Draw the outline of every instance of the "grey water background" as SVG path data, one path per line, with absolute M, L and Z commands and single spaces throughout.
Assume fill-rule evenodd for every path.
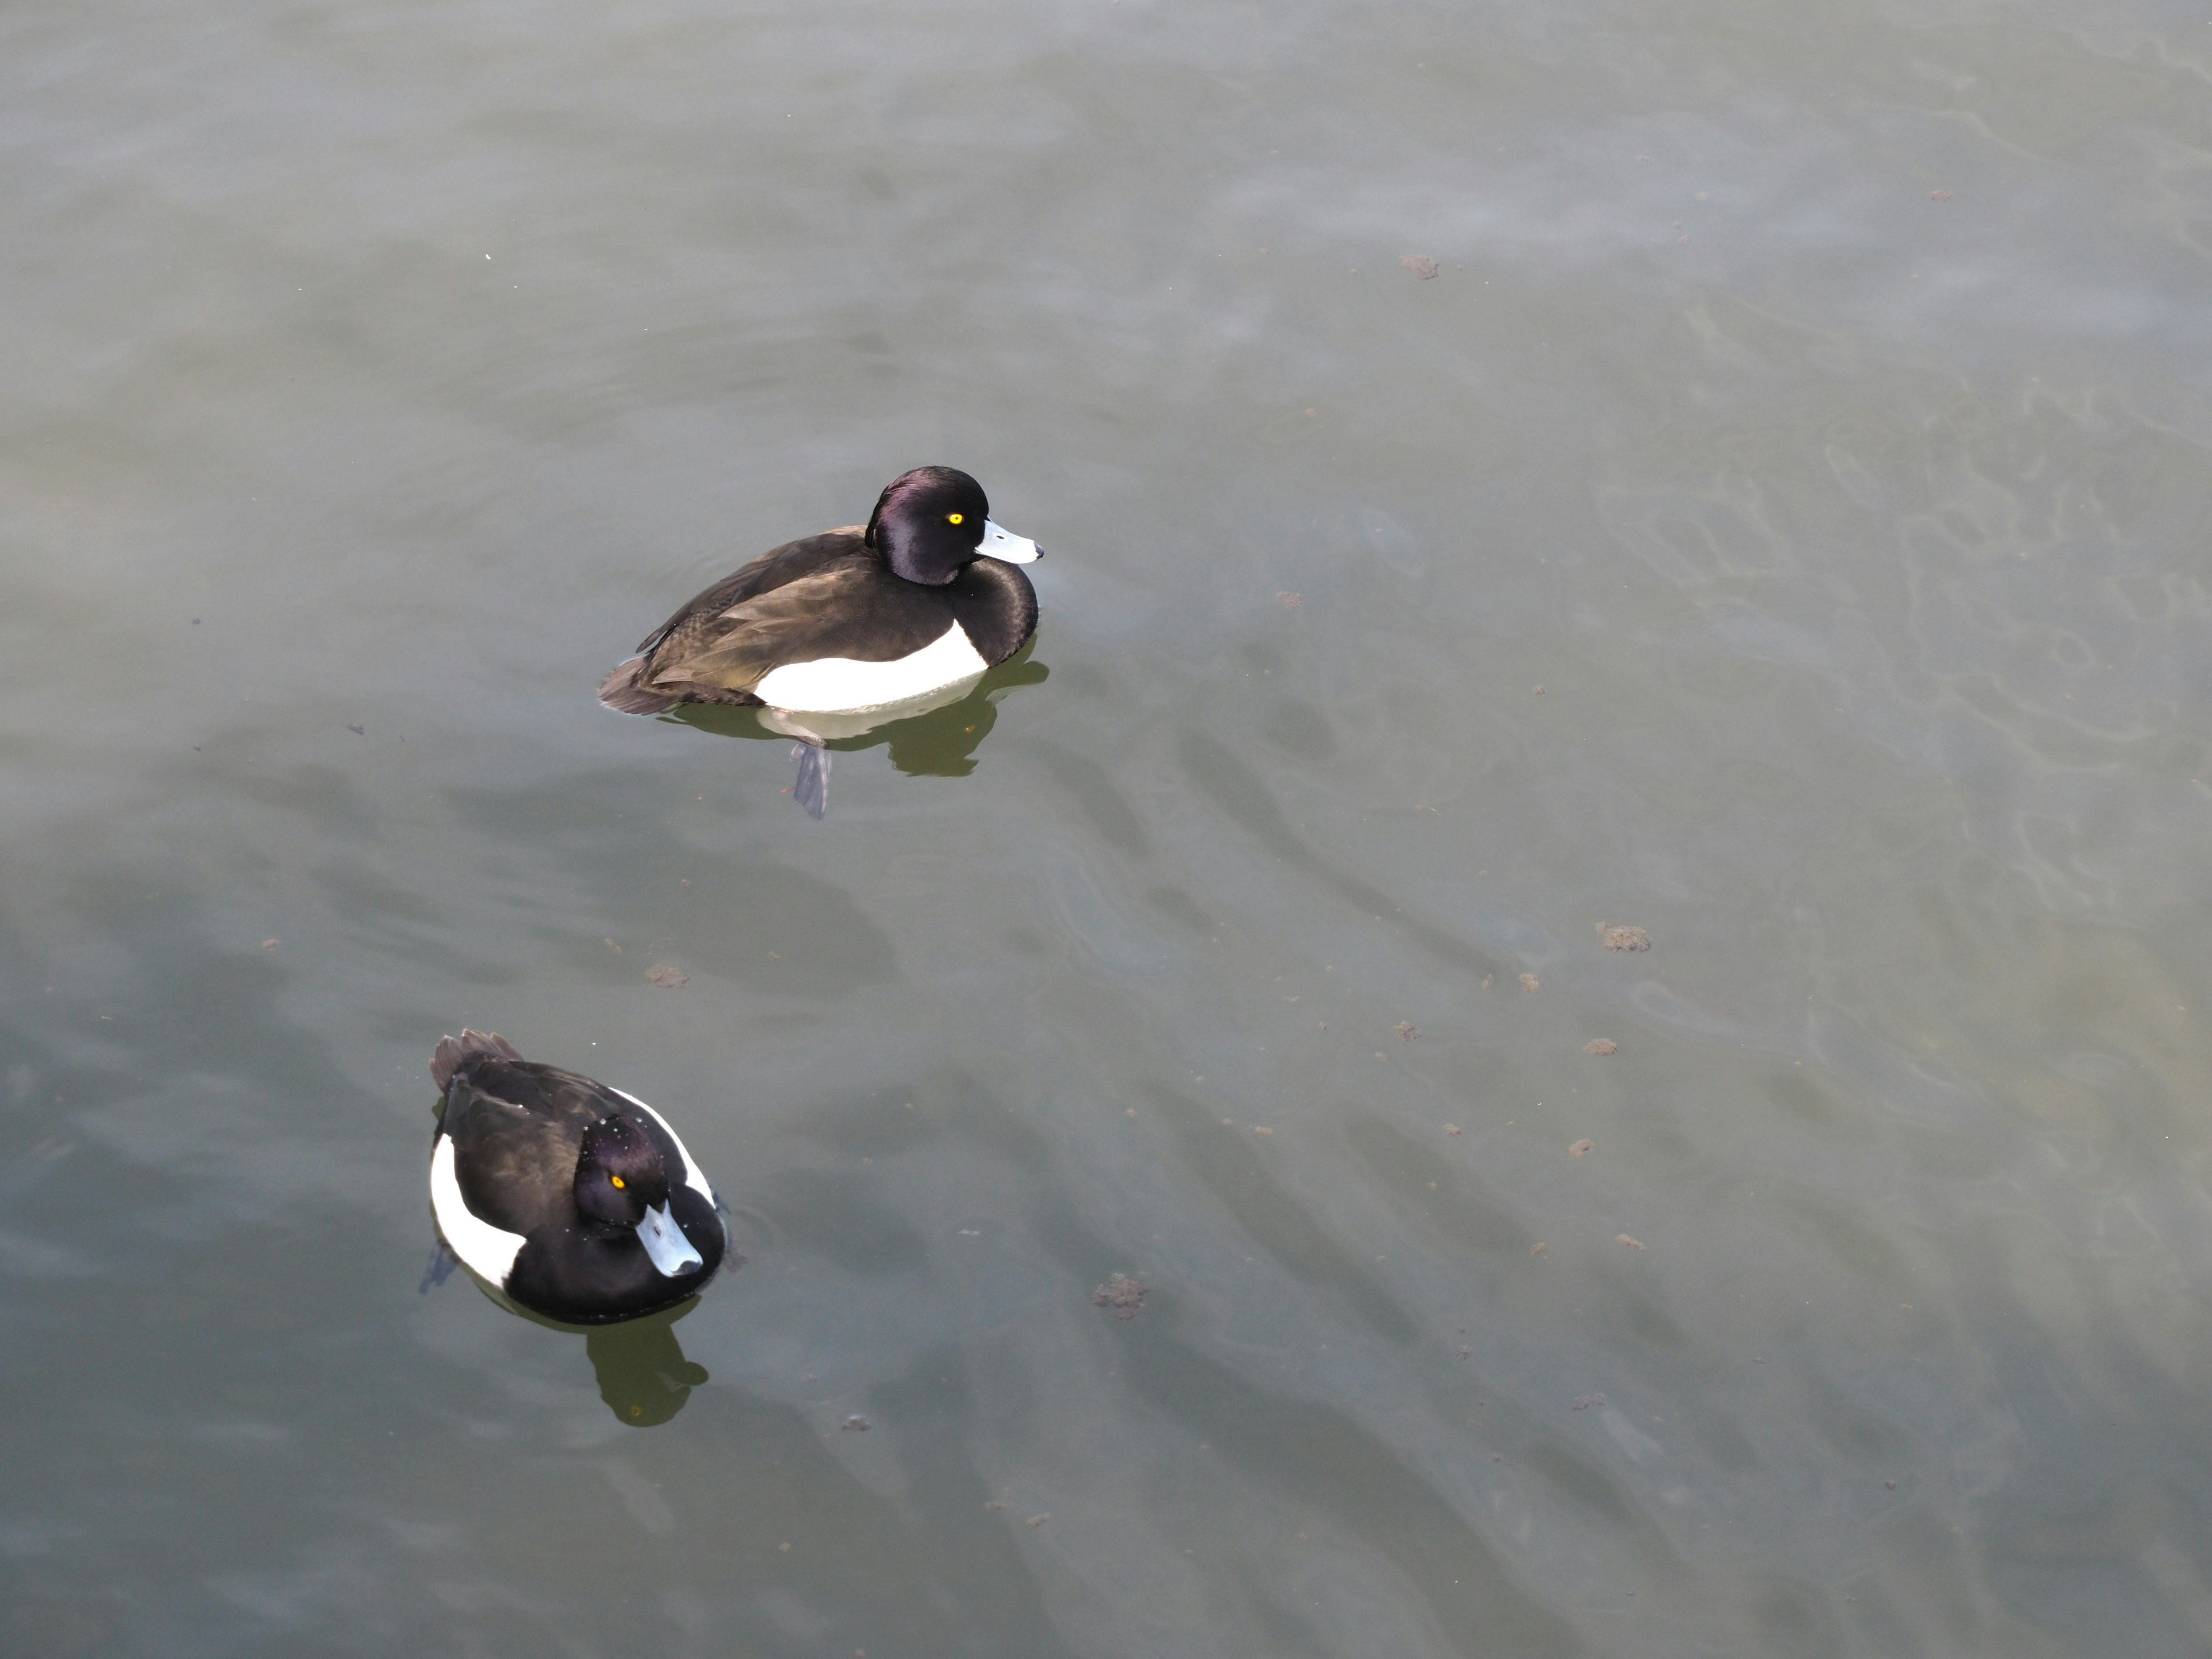
M 940 4 L 88 0 L 0 12 L 0 599 L 5 1135 L 0 1135 L 0 1633 L 40 1655 L 2185 1655 L 2212 1647 L 2212 1224 L 2206 1104 L 2212 595 L 2212 20 L 2166 3 Z M 885 478 L 929 460 L 975 471 L 1002 522 L 1044 543 L 1042 632 L 1028 667 L 908 736 L 840 755 L 823 824 L 793 805 L 786 745 L 595 708 L 597 678 L 679 599 L 757 550 L 864 514 Z M 422 1297 L 431 1045 L 465 1021 L 643 1095 L 673 1117 L 729 1200 L 748 1262 L 683 1319 L 584 1340 L 507 1316 L 461 1281 Z M 1150 1288 L 1126 1322 L 1091 1300 L 1115 1271 Z M 1605 951 L 1597 921 L 1648 928 L 1648 953 Z

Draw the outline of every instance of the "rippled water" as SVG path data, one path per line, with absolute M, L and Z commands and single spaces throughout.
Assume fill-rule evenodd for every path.
M 0 15 L 0 625 L 6 643 L 0 1631 L 39 1655 L 2192 1655 L 2212 1646 L 2212 1141 L 2207 1124 L 2212 620 L 2212 24 L 2170 4 L 1164 5 L 228 4 L 94 0 Z M 969 701 L 841 753 L 823 823 L 797 810 L 787 748 L 742 719 L 621 720 L 591 692 L 646 628 L 741 556 L 865 513 L 886 477 L 929 460 L 975 471 L 1000 522 L 1046 544 L 1037 646 Z M 672 1116 L 732 1204 L 748 1263 L 682 1318 L 583 1338 L 506 1316 L 461 1280 L 422 1297 L 430 1048 L 465 1021 L 645 1096 Z M 1116 1271 L 1148 1288 L 1133 1319 L 1091 1301 Z M 1598 922 L 1648 929 L 1648 952 L 1607 951 Z

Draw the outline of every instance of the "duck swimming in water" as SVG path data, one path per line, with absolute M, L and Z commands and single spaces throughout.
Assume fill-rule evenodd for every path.
M 477 1277 L 526 1311 L 564 1323 L 592 1326 L 638 1318 L 685 1302 L 714 1278 L 729 1249 L 720 1201 L 671 1126 L 642 1101 L 563 1068 L 526 1060 L 501 1037 L 466 1030 L 439 1042 L 430 1072 L 445 1096 L 432 1148 L 429 1181 L 434 1216 L 444 1246 Z M 436 1261 L 424 1286 L 443 1276 Z
M 694 598 L 639 644 L 640 655 L 617 667 L 599 687 L 600 701 L 624 713 L 656 714 L 686 702 L 763 706 L 780 711 L 842 714 L 903 703 L 974 678 L 1015 653 L 1034 632 L 1039 611 L 1035 592 L 1018 567 L 1041 556 L 1036 544 L 993 524 L 985 492 L 972 477 L 952 467 L 927 466 L 907 472 L 884 488 L 868 524 L 826 532 L 775 548 Z M 811 750 L 803 755 L 799 798 L 818 817 L 828 755 L 801 726 L 793 731 Z

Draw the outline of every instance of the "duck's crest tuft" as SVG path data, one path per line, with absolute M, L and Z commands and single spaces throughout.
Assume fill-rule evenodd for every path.
M 459 1036 L 446 1036 L 434 1049 L 430 1066 L 432 1079 L 441 1093 L 448 1088 L 454 1075 L 471 1060 L 486 1058 L 520 1061 L 521 1055 L 504 1037 L 465 1028 Z

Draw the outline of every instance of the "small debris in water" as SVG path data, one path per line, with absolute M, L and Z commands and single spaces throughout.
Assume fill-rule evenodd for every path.
M 1613 1055 L 1618 1051 L 1618 1044 L 1608 1038 L 1598 1037 L 1585 1044 L 1583 1051 L 1589 1055 L 1602 1057 Z
M 1039 1528 L 1052 1517 L 1048 1511 L 1027 1517 L 1024 1524 L 1032 1528 Z
M 1395 1027 L 1395 1034 L 1403 1041 L 1417 1040 L 1422 1034 L 1419 1028 L 1407 1022 L 1401 1021 Z
M 645 975 L 650 983 L 659 988 L 678 988 L 688 983 L 688 975 L 680 969 L 666 965 L 654 965 L 647 969 Z
M 1471 1349 L 1464 1345 L 1453 1350 L 1453 1356 L 1455 1359 L 1465 1360 L 1471 1357 Z
M 1422 280 L 1431 280 L 1437 275 L 1439 268 L 1437 260 L 1425 255 L 1408 254 L 1400 257 L 1399 263 L 1417 278 Z
M 1595 925 L 1605 948 L 1614 951 L 1637 952 L 1648 951 L 1651 946 L 1648 933 L 1641 927 L 1613 926 L 1600 921 Z
M 1571 1157 L 1579 1158 L 1587 1155 L 1594 1150 L 1594 1140 L 1585 1138 L 1572 1143 L 1568 1149 Z
M 365 736 L 365 731 L 362 724 L 348 723 L 347 729 L 356 735 Z
M 1524 972 L 1519 975 L 1519 981 L 1524 992 L 1534 993 L 1539 988 L 1540 982 L 1534 974 Z
M 1275 596 L 1280 605 L 1286 610 L 1295 610 L 1302 605 L 1302 593 L 1293 591 L 1278 591 Z
M 1884 1485 L 1886 1489 L 1893 1490 L 1897 1484 L 1895 1479 L 1885 1479 Z
M 845 1418 L 839 1425 L 842 1431 L 866 1431 L 872 1426 L 865 1416 L 856 1413 Z
M 987 1511 L 1001 1511 L 1008 1507 L 1005 1502 L 999 1500 L 987 1500 L 985 1506 Z
M 1546 1243 L 1539 1242 L 1532 1246 L 1530 1252 L 1531 1256 L 1540 1255 L 1545 1253 L 1547 1248 Z
M 1266 1137 L 1271 1137 L 1274 1132 L 1272 1127 L 1265 1126 L 1255 1126 L 1254 1133 L 1258 1136 Z
M 1452 1124 L 1443 1125 L 1445 1133 L 1457 1139 L 1463 1133 L 1459 1126 Z
M 278 947 L 279 940 L 273 939 L 268 939 L 262 941 L 259 947 L 264 951 L 270 951 Z
M 1935 202 L 1946 202 L 1952 199 L 1953 192 L 1948 190 L 1938 189 L 1929 192 L 1929 200 Z
M 1624 1233 L 1617 1236 L 1616 1243 L 1633 1250 L 1641 1251 L 1646 1248 L 1643 1243 L 1628 1234 Z
M 1493 983 L 1494 975 L 1486 975 L 1481 982 L 1481 988 L 1485 990 L 1491 988 Z
M 1571 1403 L 1571 1409 L 1577 1411 L 1582 1411 L 1605 1404 L 1605 1396 L 1600 1393 L 1576 1398 Z
M 617 954 L 623 954 L 623 948 L 614 940 L 611 938 L 603 938 L 603 942 L 607 947 Z
M 1124 1321 L 1133 1319 L 1140 1310 L 1150 1289 L 1121 1273 L 1116 1273 L 1095 1290 L 1091 1299 L 1094 1305 L 1111 1310 L 1116 1318 Z
M 1539 684 L 1532 688 L 1532 694 L 1538 696 L 1545 696 L 1545 688 Z

